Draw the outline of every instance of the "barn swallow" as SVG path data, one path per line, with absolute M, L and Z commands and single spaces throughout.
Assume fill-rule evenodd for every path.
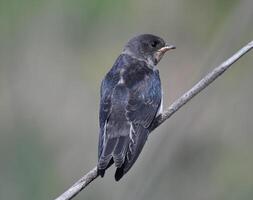
M 149 134 L 148 129 L 152 122 L 162 109 L 162 92 L 159 72 L 156 66 L 163 56 L 168 50 L 175 49 L 175 46 L 166 44 L 164 40 L 157 36 L 149 34 L 144 34 L 131 38 L 126 44 L 122 52 L 116 60 L 113 66 L 104 78 L 101 84 L 101 89 L 100 93 L 101 97 L 99 115 L 100 127 L 98 151 L 98 175 L 103 177 L 106 169 L 114 163 L 116 168 L 115 177 L 116 181 L 120 180 L 129 170 L 135 162 L 139 155 L 146 141 Z

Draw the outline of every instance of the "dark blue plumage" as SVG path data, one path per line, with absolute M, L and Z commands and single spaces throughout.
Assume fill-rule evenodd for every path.
M 165 51 L 174 48 L 173 46 L 166 46 L 164 41 L 160 38 L 156 36 L 146 34 L 135 37 L 128 42 L 123 52 L 117 59 L 110 71 L 106 75 L 101 84 L 101 95 L 99 119 L 100 123 L 100 128 L 98 152 L 98 171 L 99 175 L 103 176 L 107 168 L 114 162 L 117 169 L 115 175 L 115 179 L 118 180 L 130 169 L 138 157 L 147 139 L 149 133 L 148 128 L 156 116 L 160 106 L 162 97 L 161 84 L 158 70 L 154 67 L 158 63 Z

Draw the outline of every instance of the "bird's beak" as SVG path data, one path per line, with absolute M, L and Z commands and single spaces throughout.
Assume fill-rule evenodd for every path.
M 162 53 L 163 54 L 169 50 L 175 49 L 177 48 L 173 45 L 170 45 L 166 44 L 166 45 L 158 50 L 158 52 Z
M 156 63 L 158 63 L 161 59 L 163 57 L 164 53 L 168 51 L 177 48 L 173 45 L 170 45 L 166 44 L 166 45 L 158 50 L 155 54 Z

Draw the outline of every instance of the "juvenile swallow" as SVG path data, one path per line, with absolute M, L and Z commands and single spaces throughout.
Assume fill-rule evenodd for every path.
M 149 127 L 154 119 L 162 110 L 162 92 L 159 72 L 156 66 L 163 56 L 168 50 L 175 49 L 175 46 L 166 44 L 164 40 L 157 36 L 149 34 L 144 34 L 131 38 L 126 44 L 122 52 L 116 60 L 113 66 L 104 78 L 101 84 L 101 89 L 100 93 L 101 97 L 99 117 L 100 125 L 98 152 L 98 162 L 97 166 L 99 175 L 103 177 L 106 169 L 114 163 L 116 168 L 115 179 L 117 181 L 121 179 L 129 170 L 135 162 L 139 155 L 146 141 L 149 134 Z

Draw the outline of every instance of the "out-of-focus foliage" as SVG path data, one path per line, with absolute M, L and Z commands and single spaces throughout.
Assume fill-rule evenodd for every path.
M 166 106 L 188 89 L 206 73 L 252 39 L 253 0 L 176 0 L 138 1 L 110 0 L 106 1 L 98 0 L 43 0 L 1 0 L 0 5 L 0 160 L 0 199 L 52 199 L 61 193 L 77 179 L 96 165 L 97 155 L 99 88 L 101 80 L 121 51 L 125 42 L 134 35 L 141 33 L 153 33 L 161 36 L 169 42 L 177 46 L 176 50 L 167 54 L 159 65 L 164 91 Z M 142 154 L 135 165 L 122 181 L 116 183 L 113 178 L 114 168 L 109 169 L 104 179 L 98 179 L 74 199 L 180 199 L 185 200 L 208 199 L 251 200 L 253 196 L 252 156 L 253 146 L 253 105 L 252 52 L 238 61 L 228 72 L 188 104 L 172 118 L 166 122 L 151 134 Z

